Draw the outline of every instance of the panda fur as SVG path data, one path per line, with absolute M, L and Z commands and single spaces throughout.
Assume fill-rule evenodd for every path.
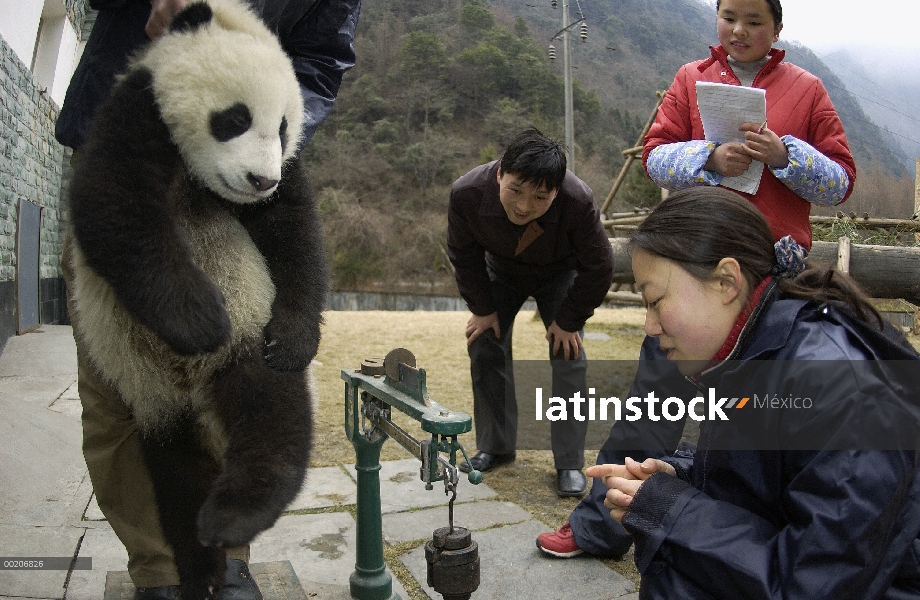
M 317 352 L 328 275 L 316 212 L 302 163 L 295 159 L 304 110 L 294 69 L 276 38 L 248 8 L 237 0 L 198 0 L 177 14 L 168 33 L 135 56 L 94 119 L 88 140 L 79 153 L 70 190 L 72 248 L 70 254 L 72 324 L 86 357 L 101 379 L 114 388 L 136 417 L 165 536 L 173 548 L 185 598 L 215 598 L 223 581 L 226 547 L 244 544 L 273 523 L 298 492 L 304 478 L 312 432 L 307 366 Z

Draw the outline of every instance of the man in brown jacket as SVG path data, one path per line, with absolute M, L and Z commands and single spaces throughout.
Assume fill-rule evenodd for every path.
M 513 141 L 500 160 L 479 166 L 457 180 L 452 186 L 448 219 L 448 251 L 460 293 L 473 314 L 465 326 L 474 393 L 474 415 L 478 453 L 459 467 L 466 472 L 471 467 L 484 472 L 515 459 L 517 440 L 517 408 L 511 364 L 511 335 L 515 317 L 528 297 L 533 297 L 546 328 L 553 375 L 552 396 L 569 399 L 577 392 L 587 398 L 587 361 L 582 342 L 583 325 L 604 299 L 612 279 L 613 255 L 591 189 L 567 169 L 563 147 L 535 130 L 526 130 Z M 585 493 L 584 442 L 588 422 L 571 418 L 551 422 L 551 441 L 557 475 L 556 492 L 561 496 L 581 496 Z

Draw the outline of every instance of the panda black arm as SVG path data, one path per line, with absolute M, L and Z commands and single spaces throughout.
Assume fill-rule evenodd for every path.
M 286 164 L 276 195 L 267 203 L 246 207 L 241 214 L 241 221 L 267 262 L 276 290 L 276 296 L 272 309 L 272 317 L 265 329 L 265 358 L 271 367 L 278 370 L 302 370 L 316 354 L 320 339 L 320 328 L 329 275 L 315 204 L 310 192 L 304 165 L 298 158 Z
M 152 77 L 148 70 L 136 69 L 116 85 L 107 101 L 100 106 L 87 141 L 78 154 L 70 194 L 71 215 L 77 242 L 91 268 L 108 282 L 127 311 L 183 355 L 213 350 L 229 338 L 230 324 L 221 292 L 194 262 L 184 234 L 171 217 L 169 202 L 170 185 L 181 172 L 181 162 L 168 130 L 161 120 L 151 89 Z

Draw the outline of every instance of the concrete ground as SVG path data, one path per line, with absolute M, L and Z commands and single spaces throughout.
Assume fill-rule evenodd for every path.
M 107 576 L 111 582 L 124 581 L 130 595 L 130 584 L 124 575 L 128 555 L 97 507 L 81 451 L 80 405 L 76 385 L 77 364 L 70 326 L 45 326 L 31 333 L 9 339 L 0 358 L 0 558 L 52 558 L 53 570 L 17 570 L 0 567 L 0 599 L 39 599 L 104 600 Z M 596 559 L 584 556 L 566 560 L 548 558 L 535 547 L 535 536 L 549 529 L 516 504 L 498 501 L 485 483 L 474 487 L 461 478 L 455 510 L 455 523 L 472 531 L 481 559 L 481 584 L 471 598 L 553 600 L 563 598 L 637 600 L 631 583 Z M 356 524 L 348 508 L 356 503 L 355 466 L 347 464 L 309 470 L 304 490 L 275 525 L 252 543 L 252 565 L 288 561 L 308 598 L 319 600 L 348 600 L 348 581 L 355 568 Z M 400 558 L 407 571 L 430 598 L 442 598 L 427 586 L 424 545 L 436 528 L 447 526 L 447 499 L 440 485 L 427 492 L 418 477 L 419 464 L 414 458 L 383 463 L 379 476 L 384 540 L 389 544 L 407 544 L 411 549 Z M 393 588 L 400 598 L 409 599 L 403 583 L 394 577 Z

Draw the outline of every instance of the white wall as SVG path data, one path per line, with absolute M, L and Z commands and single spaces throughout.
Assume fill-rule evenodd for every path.
M 38 29 L 43 7 L 43 0 L 0 0 L 0 34 L 7 43 L 16 53 L 19 59 L 27 66 L 31 65 Z
M 62 105 L 68 84 L 76 64 L 76 57 L 78 42 L 75 31 L 65 16 L 44 16 L 39 34 L 39 39 L 34 59 L 33 76 L 38 86 L 47 89 L 58 108 Z
M 51 91 L 51 96 L 59 108 L 63 105 L 64 97 L 71 78 L 79 60 L 79 54 L 85 46 L 85 42 L 78 42 L 76 31 L 65 17 L 62 23 L 63 33 L 58 55 L 58 59 Z
M 12 47 L 23 64 L 31 68 L 35 83 L 41 89 L 46 89 L 58 107 L 62 105 L 68 84 L 78 60 L 79 53 L 84 45 L 78 41 L 76 32 L 66 16 L 63 0 L 0 0 L 0 35 Z

